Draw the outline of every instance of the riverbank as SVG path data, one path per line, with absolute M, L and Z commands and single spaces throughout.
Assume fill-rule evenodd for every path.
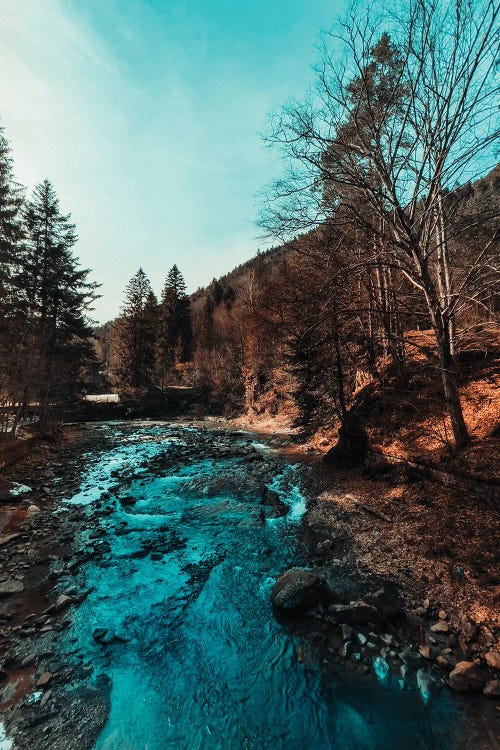
M 104 677 L 88 687 L 92 666 L 64 644 L 71 626 L 73 606 L 83 604 L 90 593 L 77 573 L 92 559 L 109 560 L 109 533 L 106 518 L 113 505 L 106 498 L 107 486 L 102 477 L 94 482 L 104 500 L 89 512 L 74 505 L 58 514 L 61 501 L 81 490 L 81 475 L 101 452 L 115 448 L 115 439 L 96 425 L 69 428 L 60 444 L 39 446 L 27 461 L 9 469 L 9 478 L 32 488 L 25 502 L 19 494 L 3 533 L 6 555 L 2 559 L 2 577 L 23 588 L 0 600 L 2 607 L 2 645 L 5 676 L 2 690 L 5 710 L 35 691 L 36 701 L 13 713 L 9 720 L 16 735 L 30 742 L 32 747 L 63 750 L 90 748 L 107 720 L 109 709 L 109 685 Z M 453 568 L 440 558 L 422 568 L 425 555 L 419 545 L 425 534 L 421 524 L 452 510 L 436 497 L 435 485 L 406 480 L 392 473 L 365 477 L 356 472 L 332 473 L 316 460 L 320 455 L 294 445 L 284 428 L 267 442 L 263 429 L 238 436 L 244 424 L 215 419 L 199 422 L 184 421 L 184 426 L 207 433 L 201 444 L 183 449 L 174 460 L 191 461 L 200 449 L 206 458 L 240 456 L 248 470 L 244 483 L 255 482 L 254 493 L 269 481 L 273 456 L 301 457 L 308 465 L 302 479 L 310 503 L 298 532 L 309 565 L 313 566 L 338 590 L 341 577 L 348 589 L 354 591 L 355 579 L 371 583 L 394 581 L 402 597 L 410 626 L 398 641 L 403 649 L 411 638 L 411 648 L 422 667 L 436 669 L 445 677 L 464 644 L 468 650 L 465 656 L 480 661 L 485 677 L 494 677 L 483 656 L 494 648 L 495 625 L 488 612 L 473 607 L 483 589 L 482 580 L 469 582 L 469 568 L 464 569 L 464 580 L 453 580 Z M 331 613 L 319 611 L 303 632 L 307 644 L 326 628 L 332 629 Z M 332 668 L 356 669 L 356 650 L 350 653 L 343 642 L 336 645 Z M 490 747 L 494 722 L 494 703 L 485 699 L 479 712 L 485 718 L 483 747 Z M 74 545 L 83 528 L 92 529 L 87 550 Z M 67 745 L 68 727 L 76 724 L 82 729 Z M 417 499 L 425 496 L 431 498 L 421 506 L 430 515 L 422 518 Z M 235 492 L 243 480 L 223 478 L 223 487 L 231 480 Z M 120 483 L 129 483 L 128 473 L 119 471 Z M 404 491 L 392 496 L 396 482 Z M 439 632 L 429 630 L 439 622 L 443 623 Z M 479 511 L 474 505 L 471 512 L 474 519 Z M 391 518 L 390 522 L 366 509 Z M 28 513 L 29 504 L 40 509 Z M 131 434 L 139 425 L 129 424 Z M 172 465 L 162 463 L 161 472 Z M 467 610 L 467 623 L 460 618 Z M 280 513 L 279 503 L 272 511 Z M 217 440 L 209 436 L 216 430 Z

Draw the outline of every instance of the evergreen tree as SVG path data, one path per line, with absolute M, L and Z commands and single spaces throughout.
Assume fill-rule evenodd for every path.
M 34 361 L 31 350 L 25 374 L 25 391 L 21 400 L 23 409 L 32 393 L 39 403 L 41 429 L 46 427 L 52 405 L 74 396 L 82 386 L 80 375 L 83 364 L 93 356 L 90 343 L 91 329 L 88 313 L 96 296 L 96 284 L 86 281 L 90 270 L 81 268 L 73 252 L 77 237 L 74 224 L 70 223 L 70 215 L 61 215 L 57 196 L 50 182 L 46 180 L 36 187 L 32 198 L 26 205 L 24 216 L 26 240 L 20 259 L 18 296 L 15 305 L 17 318 L 24 321 L 27 341 L 35 342 L 37 368 L 30 371 L 29 364 Z
M 163 289 L 160 308 L 160 326 L 158 354 L 158 367 L 162 383 L 164 383 L 168 371 L 174 369 L 176 362 L 187 362 L 192 356 L 193 337 L 190 300 L 186 292 L 186 286 L 182 274 L 175 264 L 169 272 Z
M 147 388 L 152 384 L 154 376 L 158 318 L 158 304 L 148 278 L 141 267 L 136 274 L 130 280 L 126 288 L 125 299 L 120 316 L 115 324 L 112 337 L 112 375 L 118 387 L 139 390 Z
M 7 313 L 9 300 L 13 294 L 13 286 L 16 273 L 16 259 L 17 251 L 23 235 L 22 220 L 23 190 L 15 181 L 13 175 L 13 167 L 9 144 L 4 135 L 3 128 L 0 128 L 0 314 L 4 317 Z

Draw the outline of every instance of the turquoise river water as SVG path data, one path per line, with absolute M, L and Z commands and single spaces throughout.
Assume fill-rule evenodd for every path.
M 379 685 L 375 676 L 348 674 L 342 667 L 323 669 L 319 660 L 300 658 L 301 642 L 275 620 L 270 603 L 270 590 L 278 575 L 290 566 L 307 564 L 296 533 L 307 505 L 300 488 L 300 468 L 268 453 L 262 445 L 252 445 L 249 435 L 224 435 L 175 425 L 103 426 L 114 433 L 115 447 L 89 458 L 88 470 L 79 493 L 67 502 L 88 505 L 89 515 L 107 504 L 109 509 L 100 516 L 101 540 L 91 536 L 95 523 L 81 534 L 81 546 L 107 542 L 110 546 L 103 558 L 89 561 L 84 568 L 85 585 L 93 591 L 76 611 L 70 635 L 93 668 L 93 674 L 105 673 L 112 679 L 110 716 L 94 750 L 308 750 L 431 750 L 457 747 L 463 716 L 447 692 L 442 691 L 426 706 L 417 691 Z M 278 492 L 290 510 L 284 518 L 263 520 L 261 513 L 261 479 Z M 97 628 L 107 629 L 108 646 L 96 641 L 92 635 Z

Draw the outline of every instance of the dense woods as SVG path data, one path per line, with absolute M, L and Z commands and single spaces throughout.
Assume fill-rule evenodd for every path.
M 81 268 L 73 252 L 78 237 L 69 216 L 61 213 L 57 196 L 50 182 L 45 180 L 35 188 L 30 199 L 26 199 L 24 189 L 15 181 L 8 142 L 0 130 L 0 422 L 0 431 L 5 434 L 14 434 L 19 424 L 36 421 L 41 430 L 45 430 L 62 406 L 72 401 L 82 392 L 83 386 L 96 364 L 91 338 L 92 328 L 88 315 L 96 295 L 96 284 L 88 281 L 89 271 Z
M 214 411 L 287 414 L 309 435 L 327 424 L 348 428 L 361 415 L 355 404 L 361 389 L 371 383 L 405 402 L 420 389 L 440 390 L 442 411 L 438 428 L 442 443 L 460 450 L 470 441 L 460 398 L 461 364 L 468 349 L 495 351 L 498 283 L 498 215 L 499 173 L 493 154 L 498 131 L 494 116 L 495 83 L 492 75 L 496 49 L 497 9 L 493 3 L 456 2 L 456 14 L 435 0 L 416 0 L 397 19 L 353 12 L 337 34 L 326 34 L 316 87 L 307 100 L 290 104 L 273 117 L 267 141 L 282 151 L 286 171 L 265 193 L 261 224 L 268 232 L 286 241 L 191 296 L 194 352 L 190 366 L 175 370 L 172 343 L 161 359 L 169 364 L 173 382 L 204 386 Z M 337 62 L 339 45 L 346 54 L 344 62 Z M 154 382 L 166 382 L 163 369 Z M 189 360 L 188 350 L 176 361 Z

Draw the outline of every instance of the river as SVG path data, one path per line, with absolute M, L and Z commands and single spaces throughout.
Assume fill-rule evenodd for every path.
M 113 437 L 114 447 L 89 455 L 80 491 L 66 502 L 87 507 L 89 519 L 76 544 L 97 552 L 79 572 L 81 583 L 90 593 L 76 610 L 66 637 L 66 647 L 78 653 L 91 683 L 106 675 L 110 682 L 110 714 L 94 750 L 307 750 L 379 750 L 444 750 L 459 747 L 466 719 L 460 705 L 443 689 L 426 706 L 417 689 L 403 689 L 396 678 L 383 687 L 372 674 L 361 675 L 330 663 L 312 639 L 293 635 L 274 618 L 269 596 L 276 577 L 288 567 L 307 564 L 307 551 L 297 535 L 307 505 L 302 480 L 306 467 L 291 463 L 258 443 L 248 434 L 233 434 L 178 425 L 115 425 L 97 428 Z M 263 485 L 276 490 L 289 509 L 283 518 L 263 518 L 261 501 Z

